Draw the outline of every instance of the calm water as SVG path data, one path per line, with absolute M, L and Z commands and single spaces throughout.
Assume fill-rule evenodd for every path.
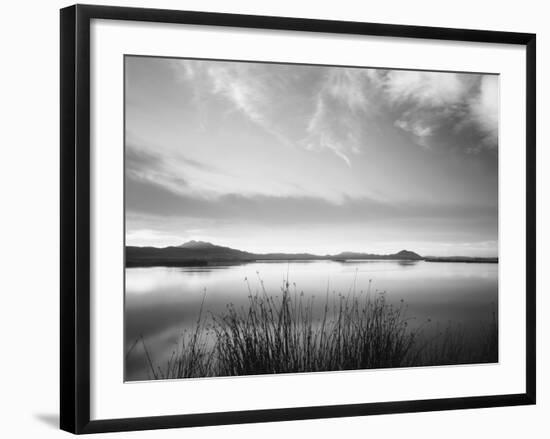
M 269 294 L 280 294 L 284 279 L 288 276 L 291 285 L 296 284 L 297 291 L 307 296 L 315 295 L 317 303 L 324 302 L 327 293 L 347 293 L 355 288 L 357 292 L 371 289 L 372 293 L 385 291 L 387 300 L 396 303 L 403 299 L 407 305 L 407 316 L 412 317 L 411 325 L 423 325 L 426 331 L 436 330 L 437 325 L 446 326 L 451 322 L 473 331 L 487 324 L 497 310 L 498 292 L 498 264 L 472 263 L 441 263 L 398 261 L 313 261 L 295 262 L 261 262 L 227 266 L 170 268 L 162 267 L 126 269 L 125 326 L 125 349 L 128 353 L 141 334 L 145 339 L 154 364 L 165 364 L 180 339 L 183 330 L 195 324 L 202 299 L 206 291 L 204 306 L 207 311 L 214 313 L 223 312 L 229 302 L 238 305 L 247 303 L 249 291 L 261 290 L 260 278 Z M 143 349 L 137 344 L 126 358 L 126 380 L 147 379 L 148 364 Z

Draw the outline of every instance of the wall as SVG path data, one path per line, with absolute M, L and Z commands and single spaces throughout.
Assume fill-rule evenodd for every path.
M 3 382 L 0 388 L 1 417 L 0 426 L 4 437 L 59 437 L 66 434 L 57 430 L 58 386 L 58 173 L 58 9 L 71 3 L 60 1 L 32 1 L 3 3 L 1 32 L 3 62 L 1 67 L 2 145 L 0 156 L 1 226 L 0 266 L 2 270 L 0 289 L 4 302 L 0 315 L 2 359 L 0 363 L 0 376 Z M 541 147 L 548 142 L 549 127 L 543 123 L 549 116 L 549 52 L 550 34 L 544 2 L 529 0 L 515 2 L 462 0 L 457 2 L 395 0 L 369 3 L 350 0 L 315 2 L 284 0 L 261 2 L 251 0 L 123 1 L 111 1 L 99 2 L 122 5 L 320 18 L 408 24 L 534 32 L 538 34 L 538 209 L 539 383 L 539 402 L 537 406 L 310 421 L 194 429 L 184 431 L 187 438 L 241 437 L 295 437 L 310 436 L 332 438 L 341 435 L 349 436 L 446 438 L 483 437 L 515 438 L 527 434 L 532 438 L 547 437 L 550 429 L 543 416 L 550 411 L 549 381 L 541 372 L 548 363 L 549 349 L 546 341 L 550 326 L 544 316 L 549 304 L 543 297 L 550 281 L 548 274 L 550 234 L 542 225 L 549 220 L 550 204 L 547 194 L 550 189 L 550 176 L 543 174 L 544 167 L 550 165 L 550 153 Z M 183 431 L 129 433 L 113 437 L 181 437 Z

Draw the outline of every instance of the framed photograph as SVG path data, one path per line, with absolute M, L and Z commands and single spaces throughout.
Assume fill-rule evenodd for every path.
M 165 10 L 76 5 L 61 10 L 61 428 L 74 433 L 85 433 L 535 404 L 535 40 L 534 34 Z

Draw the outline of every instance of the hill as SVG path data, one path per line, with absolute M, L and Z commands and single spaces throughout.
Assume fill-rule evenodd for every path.
M 130 246 L 126 247 L 126 266 L 130 267 L 141 266 L 182 266 L 205 265 L 212 262 L 241 262 L 252 261 L 257 259 L 254 254 L 221 246 L 217 246 L 209 243 L 204 243 L 191 241 L 180 246 L 173 246 L 161 248 L 153 247 L 136 247 Z
M 403 250 L 395 254 L 379 255 L 367 253 L 347 252 L 342 252 L 336 255 L 328 255 L 322 256 L 306 253 L 298 253 L 294 254 L 280 253 L 256 254 L 213 244 L 208 242 L 191 240 L 178 246 L 171 246 L 162 248 L 154 247 L 146 247 L 126 246 L 126 267 L 162 266 L 198 266 L 219 263 L 234 263 L 249 262 L 259 260 L 345 260 L 349 259 L 374 260 L 423 260 L 421 256 L 411 251 Z
M 403 250 L 399 252 L 394 254 L 381 255 L 368 253 L 348 252 L 342 252 L 329 258 L 333 259 L 356 259 L 367 260 L 371 259 L 382 260 L 423 260 L 422 256 L 421 256 L 414 252 L 406 250 Z

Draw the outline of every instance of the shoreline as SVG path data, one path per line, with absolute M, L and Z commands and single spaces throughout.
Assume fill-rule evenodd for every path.
M 177 261 L 168 260 L 150 261 L 125 261 L 125 268 L 141 268 L 164 267 L 204 267 L 215 266 L 238 265 L 263 262 L 272 262 L 276 263 L 287 262 L 300 262 L 305 263 L 309 262 L 328 261 L 344 263 L 370 261 L 377 262 L 389 262 L 387 261 L 414 263 L 417 262 L 440 263 L 475 263 L 498 264 L 499 258 L 480 258 L 458 257 L 428 257 L 420 259 L 391 259 L 387 258 L 357 259 L 353 258 L 347 259 L 324 258 L 320 257 L 319 258 L 303 259 L 268 259 L 233 260 L 199 260 Z

